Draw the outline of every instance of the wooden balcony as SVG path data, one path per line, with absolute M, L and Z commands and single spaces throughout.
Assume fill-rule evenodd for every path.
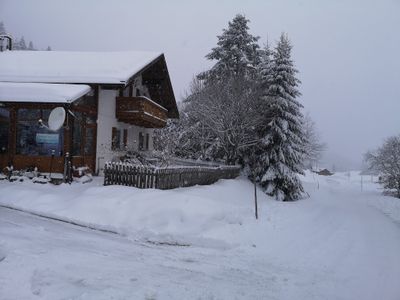
M 167 122 L 167 116 L 168 110 L 146 97 L 140 96 L 138 97 L 116 97 L 116 117 L 118 121 L 139 126 L 149 128 L 161 128 L 165 126 Z

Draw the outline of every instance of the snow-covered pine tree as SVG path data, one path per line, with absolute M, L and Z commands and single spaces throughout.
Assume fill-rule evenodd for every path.
M 20 37 L 22 38 L 20 40 L 15 42 L 13 45 L 13 49 L 16 50 L 27 50 L 26 42 L 25 41 L 24 37 Z
M 263 171 L 259 175 L 260 183 L 265 189 L 266 193 L 273 196 L 278 200 L 290 201 L 298 199 L 302 196 L 303 188 L 297 174 L 302 174 L 302 161 L 304 153 L 304 136 L 302 126 L 303 117 L 301 111 L 302 105 L 296 100 L 300 94 L 298 87 L 300 82 L 296 77 L 297 70 L 295 68 L 291 56 L 291 51 L 292 47 L 286 34 L 282 34 L 273 54 L 270 71 L 266 72 L 264 78 L 264 85 L 266 89 L 262 99 L 264 104 L 265 114 L 265 120 L 264 135 L 262 139 L 261 146 L 263 149 L 259 169 Z
M 0 22 L 0 34 L 6 34 L 6 30 L 3 22 Z
M 210 53 L 206 55 L 206 58 L 210 60 L 217 60 L 216 64 L 209 70 L 200 74 L 198 77 L 201 79 L 216 79 L 234 76 L 243 76 L 254 75 L 256 67 L 259 62 L 259 55 L 258 51 L 259 47 L 257 43 L 259 37 L 251 35 L 248 31 L 249 29 L 248 25 L 249 21 L 245 16 L 238 14 L 229 23 L 227 29 L 223 29 L 222 35 L 218 36 L 217 46 L 212 49 Z
M 31 41 L 30 40 L 27 50 L 32 50 L 30 51 L 35 50 L 36 50 L 33 45 L 33 42 Z
M 23 35 L 18 41 L 16 37 L 13 43 L 13 50 L 37 50 L 34 46 L 33 42 L 31 40 L 27 46 Z M 5 26 L 3 22 L 0 22 L 0 34 L 7 34 Z M 51 50 L 50 46 L 48 46 L 47 49 L 49 51 Z
M 267 76 L 271 74 L 272 62 L 272 58 L 273 52 L 270 47 L 269 43 L 267 43 L 264 47 L 264 48 L 259 51 L 260 55 L 260 61 L 257 68 L 257 72 L 261 78 L 262 83 L 267 77 Z
M 229 22 L 228 26 L 218 38 L 217 46 L 213 48 L 206 58 L 216 61 L 215 65 L 209 70 L 198 75 L 203 87 L 192 97 L 193 103 L 187 107 L 192 120 L 199 120 L 193 124 L 207 137 L 201 147 L 203 155 L 215 160 L 223 160 L 230 164 L 237 162 L 240 158 L 241 152 L 253 139 L 249 134 L 249 125 L 254 123 L 255 118 L 248 114 L 252 109 L 251 97 L 255 94 L 254 81 L 257 76 L 257 67 L 260 61 L 260 55 L 258 41 L 259 37 L 254 36 L 249 33 L 249 20 L 242 15 L 238 14 Z M 234 86 L 249 90 L 244 92 Z
M 26 43 L 24 37 L 21 37 L 20 42 L 19 40 L 19 44 L 20 50 L 26 50 L 27 48 Z
M 266 155 L 265 145 L 261 142 L 263 137 L 266 135 L 266 127 L 265 114 L 267 97 L 265 97 L 265 92 L 267 89 L 267 76 L 271 75 L 272 61 L 272 51 L 268 43 L 263 47 L 265 48 L 259 50 L 259 63 L 256 68 L 257 72 L 257 85 L 259 90 L 258 93 L 264 96 L 258 98 L 255 104 L 253 104 L 255 114 L 259 115 L 259 120 L 256 124 L 254 132 L 255 138 L 259 140 L 259 142 L 253 146 L 247 148 L 242 151 L 242 163 L 246 172 L 252 180 L 256 180 L 264 171 L 268 164 L 263 162 Z

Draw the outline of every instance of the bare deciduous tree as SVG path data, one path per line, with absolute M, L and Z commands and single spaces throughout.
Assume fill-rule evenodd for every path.
M 395 191 L 396 197 L 400 198 L 400 135 L 388 138 L 380 148 L 373 152 L 369 152 L 365 155 L 365 159 L 369 165 L 370 168 L 378 172 L 380 176 L 382 182 L 385 189 L 389 191 Z
M 304 148 L 305 148 L 304 166 L 311 169 L 319 162 L 323 153 L 326 149 L 326 144 L 322 142 L 316 128 L 315 122 L 311 118 L 309 114 L 305 114 L 303 121 L 303 128 L 304 132 L 305 142 Z
M 223 158 L 227 164 L 235 164 L 240 155 L 240 151 L 259 142 L 258 138 L 255 134 L 255 129 L 260 121 L 262 120 L 256 112 L 257 106 L 258 90 L 253 82 L 240 78 L 232 77 L 222 81 L 209 82 L 199 90 L 199 92 L 192 95 L 191 104 L 191 111 L 197 118 L 202 126 L 204 126 L 212 135 L 217 143 L 216 150 L 221 152 Z

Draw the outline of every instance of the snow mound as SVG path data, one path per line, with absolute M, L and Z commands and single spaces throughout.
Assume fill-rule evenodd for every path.
M 3 192 L 0 196 L 0 203 L 15 208 L 87 226 L 120 233 L 130 238 L 159 244 L 194 245 L 198 246 L 225 249 L 236 245 L 236 241 L 223 241 L 215 236 L 215 229 L 224 230 L 223 228 L 239 227 L 244 223 L 253 221 L 253 215 L 251 183 L 244 179 L 236 180 L 222 180 L 211 186 L 199 186 L 165 191 L 152 189 L 139 189 L 131 187 L 117 186 L 101 186 L 101 180 L 97 179 L 84 185 L 77 183 L 70 185 L 54 186 L 50 185 L 40 186 L 28 182 L 16 184 L 5 183 L 1 187 Z

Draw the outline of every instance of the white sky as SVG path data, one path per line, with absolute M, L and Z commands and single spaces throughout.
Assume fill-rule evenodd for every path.
M 167 1 L 99 0 L 0 0 L 0 18 L 10 32 L 17 36 L 24 35 L 27 42 L 33 40 L 37 48 L 46 48 L 48 44 L 55 50 L 146 50 L 165 52 L 177 100 L 181 98 L 193 76 L 212 65 L 204 57 L 216 43 L 217 37 L 236 13 L 243 13 L 251 20 L 250 32 L 261 37 L 261 43 L 274 42 L 283 30 L 288 33 L 294 46 L 293 56 L 300 73 L 302 96 L 300 100 L 316 122 L 324 140 L 329 148 L 330 163 L 349 165 L 359 163 L 364 152 L 379 145 L 385 137 L 400 133 L 400 0 L 377 0 L 373 1 L 343 0 L 259 0 L 247 1 L 243 0 L 217 1 L 208 0 L 196 1 L 172 0 Z

